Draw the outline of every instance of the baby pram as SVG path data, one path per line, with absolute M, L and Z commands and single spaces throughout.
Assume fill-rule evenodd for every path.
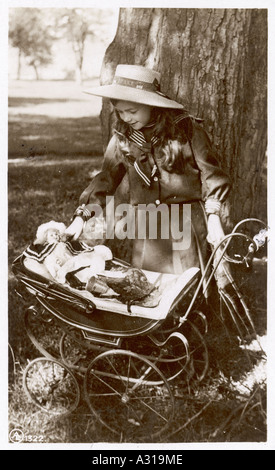
M 85 290 L 79 290 L 67 285 L 61 285 L 27 269 L 24 263 L 24 255 L 19 256 L 13 263 L 13 272 L 18 280 L 17 293 L 31 298 L 31 304 L 26 308 L 25 319 L 26 330 L 32 342 L 43 356 L 30 361 L 24 371 L 23 384 L 27 395 L 40 408 L 54 415 L 61 415 L 75 411 L 83 394 L 92 413 L 101 423 L 118 436 L 125 435 L 131 439 L 156 438 L 169 427 L 174 418 L 175 400 L 175 388 L 182 379 L 203 381 L 208 369 L 208 351 L 205 336 L 208 327 L 207 318 L 203 310 L 205 282 L 209 284 L 219 263 L 225 256 L 228 261 L 241 264 L 250 262 L 254 253 L 263 244 L 266 237 L 266 229 L 252 238 L 236 231 L 239 225 L 227 236 L 213 252 L 208 264 L 209 268 L 218 249 L 222 247 L 218 262 L 210 276 L 196 268 L 191 268 L 179 276 L 145 271 L 146 276 L 161 293 L 158 304 L 151 307 L 135 304 L 127 305 L 116 299 L 96 296 Z M 228 256 L 229 242 L 236 237 L 245 238 L 248 245 L 245 255 Z M 232 285 L 244 309 L 245 317 L 253 332 L 254 326 L 246 307 L 232 278 Z M 237 323 L 239 318 L 226 293 L 220 293 Z M 122 260 L 113 259 L 115 265 L 126 265 Z M 58 338 L 58 349 L 55 346 L 54 338 Z

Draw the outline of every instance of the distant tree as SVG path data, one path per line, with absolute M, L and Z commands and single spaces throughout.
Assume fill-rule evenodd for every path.
M 11 12 L 9 24 L 9 38 L 12 46 L 18 49 L 17 79 L 20 79 L 21 71 L 21 60 L 23 55 L 26 59 L 28 64 L 33 67 L 35 71 L 36 79 L 39 79 L 39 68 L 48 64 L 51 62 L 51 47 L 53 38 L 44 20 L 42 11 L 40 9 L 32 8 L 13 8 Z
M 109 25 L 115 11 L 111 9 L 97 9 L 91 8 L 87 9 L 79 8 L 62 8 L 60 9 L 53 9 L 52 13 L 56 19 L 56 24 L 55 28 L 56 38 L 64 37 L 71 43 L 75 58 L 75 73 L 77 82 L 82 82 L 82 73 L 85 47 L 88 37 L 95 37 L 100 38 L 104 41 L 108 34 Z

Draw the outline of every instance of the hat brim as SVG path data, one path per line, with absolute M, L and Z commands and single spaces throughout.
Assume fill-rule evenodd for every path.
M 148 105 L 149 106 L 166 108 L 181 109 L 183 108 L 183 105 L 164 96 L 155 92 L 119 85 L 114 84 L 112 85 L 107 85 L 84 90 L 84 94 L 85 93 L 101 97 L 106 98 L 125 101 Z

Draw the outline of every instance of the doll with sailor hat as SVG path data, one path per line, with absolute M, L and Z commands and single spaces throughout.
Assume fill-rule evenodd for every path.
M 138 212 L 140 205 L 147 207 L 152 203 L 157 209 L 166 208 L 170 217 L 175 207 L 178 211 L 179 231 L 183 238 L 189 237 L 187 242 L 174 236 L 172 223 L 165 238 L 158 229 L 156 237 L 145 236 L 139 238 L 137 229 L 132 241 L 132 265 L 139 268 L 166 273 L 181 273 L 190 267 L 197 266 L 203 271 L 210 253 L 210 244 L 215 247 L 224 236 L 220 215 L 221 206 L 226 199 L 230 190 L 229 176 L 223 171 L 209 138 L 202 126 L 200 120 L 190 115 L 181 104 L 169 98 L 160 91 L 160 73 L 139 65 L 118 65 L 112 84 L 86 90 L 90 94 L 110 99 L 118 119 L 112 137 L 106 150 L 101 171 L 94 177 L 89 185 L 80 196 L 80 206 L 75 212 L 73 221 L 65 232 L 78 239 L 81 234 L 85 222 L 92 217 L 94 203 L 105 209 L 107 197 L 119 195 L 119 200 L 129 204 Z M 185 233 L 184 224 L 190 228 L 189 235 Z M 227 282 L 221 274 L 219 283 Z M 135 223 L 140 218 L 136 216 Z M 159 218 L 156 224 L 160 225 Z

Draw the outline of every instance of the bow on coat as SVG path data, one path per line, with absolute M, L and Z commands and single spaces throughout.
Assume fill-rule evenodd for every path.
M 153 155 L 152 148 L 159 142 L 160 138 L 153 133 L 149 143 L 147 142 L 143 133 L 143 132 L 136 130 L 132 130 L 129 136 L 129 140 L 135 144 L 135 145 L 142 151 L 135 156 L 134 165 L 135 170 L 145 183 L 146 185 L 150 187 L 155 176 L 159 176 L 159 170 L 155 162 L 152 169 L 148 160 L 149 154 Z M 176 124 L 187 117 L 189 114 L 179 114 L 174 120 L 174 124 Z

